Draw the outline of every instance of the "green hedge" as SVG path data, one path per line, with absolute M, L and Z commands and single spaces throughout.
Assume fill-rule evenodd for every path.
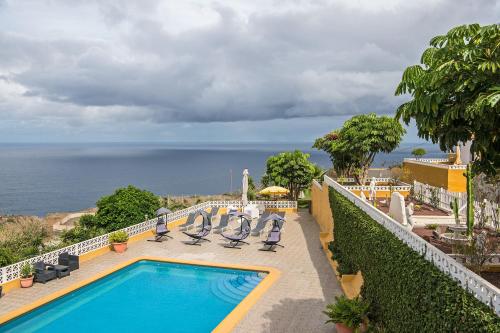
M 335 224 L 333 248 L 341 254 L 337 256 L 341 264 L 356 271 L 361 270 L 364 280 L 362 295 L 372 303 L 371 316 L 374 321 L 381 323 L 388 332 L 500 332 L 500 319 L 491 309 L 460 287 L 452 278 L 445 274 L 404 243 L 335 190 L 330 189 L 330 201 Z

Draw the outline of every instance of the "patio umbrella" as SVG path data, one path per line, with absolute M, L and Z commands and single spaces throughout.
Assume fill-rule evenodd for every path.
M 167 215 L 171 213 L 172 213 L 169 209 L 162 207 L 156 211 L 157 218 L 158 217 L 162 215 Z
M 242 188 L 242 197 L 243 207 L 247 206 L 248 202 L 247 194 L 248 190 L 248 178 L 249 172 L 248 174 L 248 169 L 244 169 L 243 171 Z
M 265 188 L 258 193 L 264 195 L 269 195 L 273 196 L 289 194 L 287 193 L 291 192 L 287 189 L 282 187 L 276 186 L 272 186 Z

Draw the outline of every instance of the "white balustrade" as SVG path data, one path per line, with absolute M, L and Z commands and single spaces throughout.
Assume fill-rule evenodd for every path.
M 404 243 L 435 265 L 438 269 L 452 277 L 462 288 L 473 295 L 482 302 L 494 309 L 494 311 L 500 316 L 500 289 L 468 269 L 459 262 L 454 259 L 403 226 L 399 223 L 370 204 L 355 195 L 350 191 L 329 177 L 324 175 L 324 181 L 331 187 L 337 191 L 366 213 L 378 223 L 382 225 Z
M 452 210 L 450 204 L 456 198 L 460 209 L 459 213 L 463 213 L 463 209 L 466 209 L 467 199 L 467 194 L 464 192 L 453 192 L 445 190 L 445 189 L 414 181 L 413 188 L 414 196 L 425 203 L 433 205 L 437 204 L 437 208 L 439 208 L 452 213 Z M 488 201 L 485 206 L 484 213 L 487 218 L 488 216 L 488 224 L 491 228 L 495 222 L 494 220 L 499 218 L 497 212 L 499 205 L 496 203 Z M 481 209 L 481 203 L 475 200 L 474 205 L 475 211 L 479 212 Z
M 392 185 L 394 186 L 388 185 L 376 185 L 375 187 L 375 191 L 410 191 L 411 187 L 409 184 L 405 184 L 407 185 Z M 344 185 L 344 187 L 350 190 L 358 190 L 369 191 L 371 186 L 367 185 Z
M 313 186 L 315 186 L 320 189 L 322 189 L 322 185 L 316 180 L 313 180 L 312 182 Z
M 444 158 L 424 158 L 420 159 L 410 158 L 404 158 L 404 162 L 407 162 L 417 164 L 424 165 L 447 169 L 455 169 L 464 170 L 466 169 L 466 165 L 462 164 L 457 165 L 453 164 L 443 164 L 449 162 L 449 160 Z
M 34 264 L 36 262 L 41 261 L 52 264 L 57 264 L 59 255 L 65 251 L 73 255 L 81 255 L 110 245 L 109 240 L 109 233 L 79 243 L 73 244 L 63 248 L 34 257 L 5 267 L 0 268 L 0 285 L 19 278 L 21 267 L 26 263 Z M 190 213 L 207 209 L 211 207 L 226 207 L 230 206 L 243 207 L 242 201 L 208 201 L 180 210 L 176 211 L 168 215 L 168 223 L 187 217 Z M 122 229 L 131 237 L 145 232 L 154 228 L 158 219 L 154 218 Z M 277 209 L 297 209 L 297 201 L 250 201 L 249 204 L 263 204 L 266 208 Z

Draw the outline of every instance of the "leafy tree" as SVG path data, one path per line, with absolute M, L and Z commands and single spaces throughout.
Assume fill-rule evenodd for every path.
M 120 229 L 144 221 L 146 215 L 154 218 L 156 210 L 160 208 L 160 198 L 148 191 L 142 190 L 132 186 L 127 187 L 116 190 L 114 194 L 102 197 L 97 203 L 98 210 L 95 217 L 97 222 L 97 227 L 104 229 L 108 232 Z
M 340 142 L 339 135 L 339 130 L 335 130 L 323 137 L 316 139 L 313 148 L 317 148 L 318 150 L 322 150 L 328 153 L 332 162 L 335 171 L 339 177 L 346 177 L 344 176 L 352 175 L 357 164 L 355 159 L 351 152 L 338 149 L 338 143 Z
M 500 166 L 500 88 L 500 76 L 497 72 L 500 68 L 500 24 L 494 24 L 481 27 L 478 23 L 454 27 L 447 34 L 434 37 L 430 42 L 431 47 L 424 51 L 421 58 L 421 64 L 408 67 L 405 71 L 395 93 L 397 95 L 410 94 L 412 99 L 398 107 L 397 117 L 402 119 L 408 124 L 412 118 L 416 121 L 419 136 L 438 144 L 443 151 L 450 150 L 459 143 L 473 140 L 471 151 L 475 156 L 473 171 L 495 174 Z
M 372 163 L 376 154 L 381 152 L 388 153 L 392 151 L 398 146 L 405 131 L 402 125 L 396 120 L 390 117 L 385 116 L 381 116 L 371 113 L 372 114 L 354 116 L 350 120 L 346 121 L 341 129 L 336 130 L 325 136 L 316 140 L 313 147 L 325 151 L 329 154 L 334 166 L 335 171 L 341 176 L 353 176 L 360 185 L 366 182 L 368 170 Z
M 310 155 L 297 150 L 293 152 L 284 152 L 268 158 L 266 172 L 261 182 L 266 186 L 271 185 L 281 186 L 286 188 L 290 191 L 289 198 L 296 201 L 301 191 L 310 186 L 315 173 L 315 165 L 308 160 Z
M 414 148 L 411 153 L 414 157 L 418 159 L 419 158 L 425 155 L 428 152 L 423 148 Z

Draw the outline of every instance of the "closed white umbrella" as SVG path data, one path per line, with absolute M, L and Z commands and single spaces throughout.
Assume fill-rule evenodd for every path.
M 248 174 L 248 169 L 244 169 L 243 171 L 242 188 L 242 197 L 243 207 L 245 207 L 248 203 L 248 199 L 247 195 L 248 189 L 248 178 L 249 172 Z

